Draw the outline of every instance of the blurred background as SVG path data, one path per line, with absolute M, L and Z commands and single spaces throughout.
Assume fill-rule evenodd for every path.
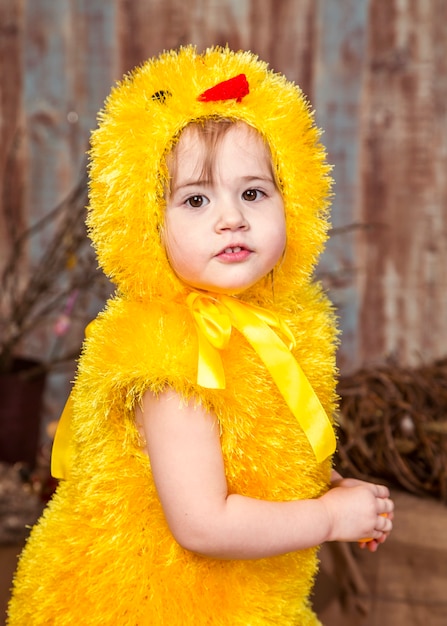
M 0 599 L 5 604 L 17 552 L 54 486 L 47 470 L 55 425 L 70 389 L 85 326 L 99 311 L 112 288 L 98 270 L 84 230 L 86 195 L 86 151 L 97 113 L 114 83 L 135 66 L 163 50 L 192 43 L 200 50 L 215 44 L 250 50 L 301 86 L 315 110 L 335 179 L 331 237 L 317 272 L 335 302 L 342 332 L 338 358 L 340 373 L 340 443 L 337 462 L 344 473 L 378 478 L 394 487 L 399 511 L 393 536 L 377 555 L 366 555 L 351 546 L 325 546 L 314 602 L 324 623 L 372 626 L 447 624 L 447 512 L 447 147 L 447 0 L 138 0 L 0 0 L 0 570 L 4 577 Z

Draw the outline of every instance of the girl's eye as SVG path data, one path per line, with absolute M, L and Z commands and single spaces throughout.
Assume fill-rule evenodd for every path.
M 255 201 L 259 199 L 264 196 L 263 192 L 257 189 L 248 189 L 242 193 L 242 199 L 246 201 Z
M 193 208 L 199 208 L 207 204 L 208 201 L 206 197 L 202 195 L 193 195 L 186 200 L 186 204 Z

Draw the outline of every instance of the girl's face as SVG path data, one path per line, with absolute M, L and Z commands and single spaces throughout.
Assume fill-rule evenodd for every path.
M 167 201 L 164 236 L 167 253 L 172 268 L 185 283 L 195 288 L 222 293 L 237 294 L 247 289 L 269 273 L 283 256 L 286 240 L 286 230 L 283 201 L 274 179 L 269 151 L 258 133 L 243 123 L 235 123 L 225 133 L 218 144 L 211 175 L 203 174 L 207 148 L 197 128 L 187 127 L 182 134 L 172 157 L 175 171 Z

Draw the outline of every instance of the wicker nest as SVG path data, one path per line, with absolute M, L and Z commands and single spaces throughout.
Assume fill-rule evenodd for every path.
M 386 366 L 360 371 L 353 375 L 342 377 L 337 388 L 340 397 L 338 465 L 346 474 L 365 479 L 378 478 L 392 484 L 396 484 L 408 491 L 418 495 L 429 495 L 447 503 L 447 358 L 414 370 L 395 366 Z

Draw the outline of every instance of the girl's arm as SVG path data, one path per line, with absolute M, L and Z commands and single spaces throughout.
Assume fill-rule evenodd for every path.
M 359 482 L 351 486 L 344 486 L 342 482 L 318 499 L 281 502 L 264 501 L 228 493 L 221 449 L 217 419 L 192 402 L 188 404 L 171 389 L 157 396 L 147 391 L 143 398 L 142 408 L 137 410 L 137 422 L 144 431 L 155 484 L 170 529 L 177 542 L 187 549 L 206 556 L 245 559 L 269 557 L 317 545 L 323 542 L 335 540 L 355 541 L 365 536 L 379 539 L 391 530 L 392 522 L 379 514 L 392 511 L 393 506 L 387 487 Z

